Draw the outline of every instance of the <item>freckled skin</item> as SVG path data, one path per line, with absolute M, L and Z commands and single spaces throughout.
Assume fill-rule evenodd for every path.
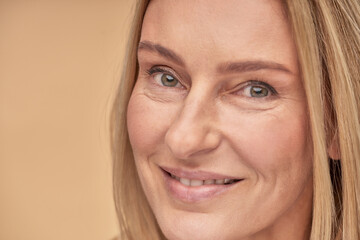
M 283 239 L 302 240 L 308 237 L 311 218 L 312 186 L 312 153 L 305 94 L 300 77 L 295 46 L 280 1 L 251 0 L 207 1 L 181 0 L 183 1 L 153 0 L 148 7 L 144 20 L 140 41 L 150 41 L 172 50 L 184 60 L 184 67 L 176 64 L 152 51 L 138 51 L 139 75 L 128 106 L 128 130 L 137 168 L 144 191 L 161 228 L 168 239 L 173 240 L 203 239 L 212 240 L 235 240 Z M 167 192 L 159 165 L 190 170 L 201 170 L 236 176 L 245 179 L 229 191 L 206 201 L 189 204 L 178 201 Z M 218 65 L 226 62 L 252 60 L 273 61 L 288 68 L 290 73 L 268 69 L 238 73 L 218 73 Z M 269 97 L 250 97 L 246 83 L 251 80 L 263 81 L 275 89 L 276 93 L 269 92 Z M 164 66 L 181 83 L 172 88 L 161 85 L 161 73 L 151 74 L 146 72 L 154 66 Z

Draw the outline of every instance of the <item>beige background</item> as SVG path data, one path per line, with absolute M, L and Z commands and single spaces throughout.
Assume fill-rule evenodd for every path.
M 0 0 L 0 240 L 80 239 L 93 240 L 111 239 L 118 233 L 112 198 L 111 173 L 111 163 L 107 131 L 107 108 L 110 94 L 113 90 L 119 74 L 127 29 L 131 19 L 130 12 L 131 0 Z

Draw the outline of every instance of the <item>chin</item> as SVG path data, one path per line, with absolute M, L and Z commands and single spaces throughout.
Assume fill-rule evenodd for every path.
M 220 230 L 212 228 L 210 229 L 202 224 L 194 221 L 194 222 L 183 223 L 175 224 L 170 223 L 168 224 L 160 224 L 162 231 L 168 240 L 190 240 L 188 239 L 195 240 L 225 240 L 224 236 L 219 236 Z
M 223 231 L 226 223 L 220 223 L 221 219 L 215 220 L 213 216 L 208 216 L 208 214 L 202 213 L 197 213 L 187 212 L 180 214 L 183 216 L 176 216 L 169 218 L 169 213 L 163 217 L 158 219 L 158 222 L 163 233 L 168 240 L 226 240 L 239 239 L 239 235 L 236 239 L 228 235 L 229 231 Z M 227 232 L 227 234 L 223 233 Z

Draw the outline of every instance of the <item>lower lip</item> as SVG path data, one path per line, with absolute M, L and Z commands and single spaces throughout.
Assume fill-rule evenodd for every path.
M 187 186 L 181 183 L 177 180 L 173 178 L 166 172 L 162 170 L 164 177 L 166 186 L 169 193 L 175 198 L 183 202 L 192 203 L 208 200 L 225 193 L 236 185 L 241 181 L 232 184 L 222 185 L 214 185 L 216 184 L 197 186 Z

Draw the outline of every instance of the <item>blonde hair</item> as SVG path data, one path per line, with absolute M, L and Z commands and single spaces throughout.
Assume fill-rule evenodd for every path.
M 313 167 L 314 189 L 312 226 L 310 240 L 360 240 L 360 112 L 360 4 L 358 0 L 283 0 L 286 11 L 293 33 L 298 53 L 299 62 L 301 69 L 303 82 L 307 97 L 313 147 Z M 121 230 L 121 239 L 128 240 L 148 239 L 155 240 L 165 239 L 160 229 L 145 197 L 137 173 L 127 132 L 126 121 L 127 106 L 137 75 L 137 47 L 140 37 L 142 22 L 149 0 L 141 0 L 136 4 L 135 15 L 125 61 L 125 66 L 113 107 L 111 122 L 111 135 L 114 171 L 113 178 L 115 203 Z M 329 161 L 328 148 L 334 142 L 337 147 L 341 157 L 340 161 Z

